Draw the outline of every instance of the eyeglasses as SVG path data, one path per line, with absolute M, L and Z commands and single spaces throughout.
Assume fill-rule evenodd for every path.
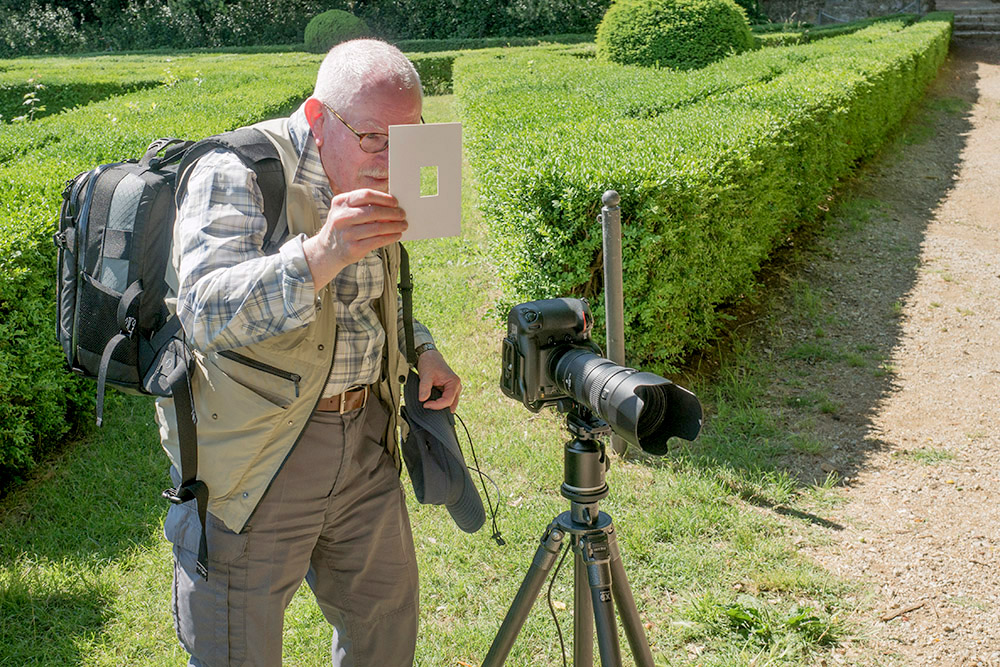
M 354 134 L 359 138 L 360 148 L 365 152 L 374 154 L 384 151 L 388 148 L 389 140 L 389 134 L 378 132 L 358 132 L 331 107 L 324 102 L 323 105 Z M 422 125 L 425 122 L 421 114 L 420 121 Z
M 323 105 L 354 134 L 358 137 L 361 150 L 368 153 L 378 153 L 384 151 L 388 148 L 389 140 L 388 134 L 379 132 L 359 132 L 352 127 L 332 108 L 324 102 Z

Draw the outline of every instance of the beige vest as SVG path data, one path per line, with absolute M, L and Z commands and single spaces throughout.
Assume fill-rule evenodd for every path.
M 240 533 L 303 431 L 326 384 L 333 363 L 336 334 L 336 321 L 331 286 L 320 291 L 315 319 L 308 325 L 233 351 L 256 362 L 253 367 L 210 352 L 192 351 L 195 361 L 191 381 L 197 420 L 198 450 L 198 478 L 205 482 L 210 492 L 209 509 L 233 531 Z M 399 466 L 397 427 L 401 388 L 407 372 L 407 362 L 399 350 L 397 318 L 398 312 L 394 288 L 398 281 L 400 251 L 398 243 L 382 249 L 385 292 L 375 305 L 386 335 L 382 376 L 376 390 L 380 399 L 392 408 L 383 442 Z M 287 118 L 255 124 L 278 149 L 286 180 L 285 213 L 290 237 L 302 233 L 313 236 L 323 225 L 307 186 L 291 183 L 298 159 L 287 130 Z M 174 466 L 180 471 L 180 459 L 173 400 L 160 398 L 155 404 L 162 444 Z M 286 378 L 292 374 L 301 377 L 296 383 Z M 179 257 L 172 258 L 176 270 Z

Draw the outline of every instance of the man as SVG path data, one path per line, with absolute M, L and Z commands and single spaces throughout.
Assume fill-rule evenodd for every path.
M 400 482 L 396 427 L 402 382 L 407 372 L 398 299 L 399 238 L 407 227 L 406 214 L 388 192 L 388 125 L 420 123 L 422 102 L 419 78 L 411 63 L 395 47 L 373 40 L 357 40 L 334 47 L 322 63 L 313 95 L 290 117 L 256 125 L 278 149 L 286 179 L 285 213 L 290 234 L 275 255 L 261 250 L 266 227 L 261 194 L 252 171 L 233 154 L 220 150 L 201 158 L 191 170 L 175 224 L 174 263 L 179 279 L 177 311 L 197 365 L 191 383 L 198 420 L 198 473 L 209 489 L 207 580 L 195 571 L 200 526 L 193 502 L 171 506 L 165 525 L 166 536 L 174 545 L 173 609 L 179 637 L 193 666 L 280 665 L 283 612 L 304 578 L 333 629 L 332 654 L 334 665 L 408 665 L 413 662 L 417 617 L 417 577 L 413 544 Z M 414 323 L 421 399 L 431 409 L 457 408 L 462 383 L 435 348 L 427 329 Z M 179 466 L 176 424 L 169 398 L 156 404 L 162 439 L 176 470 Z M 432 386 L 443 393 L 430 401 Z

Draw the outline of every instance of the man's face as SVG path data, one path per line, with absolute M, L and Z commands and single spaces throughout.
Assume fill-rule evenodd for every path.
M 320 105 L 323 113 L 322 126 L 319 130 L 322 140 L 319 144 L 319 151 L 324 169 L 335 194 L 365 188 L 388 192 L 388 149 L 378 153 L 367 153 L 361 149 L 358 137 L 330 111 Z M 415 124 L 420 122 L 422 103 L 419 89 L 401 90 L 392 83 L 384 82 L 368 86 L 356 95 L 348 108 L 335 110 L 358 133 L 373 132 L 388 133 L 388 126 L 399 124 Z

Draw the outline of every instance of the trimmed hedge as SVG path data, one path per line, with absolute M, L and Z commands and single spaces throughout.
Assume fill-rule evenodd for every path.
M 951 31 L 951 15 L 937 13 L 905 29 L 902 21 L 882 22 L 852 34 L 805 45 L 757 51 L 726 59 L 697 72 L 677 74 L 606 64 L 536 51 L 465 57 L 455 63 L 455 84 L 470 160 L 480 182 L 480 196 L 504 290 L 500 310 L 521 301 L 564 295 L 586 296 L 603 322 L 601 228 L 595 221 L 605 189 L 617 189 L 622 199 L 628 363 L 667 373 L 687 351 L 708 342 L 724 316 L 718 308 L 754 287 L 754 274 L 776 245 L 800 222 L 812 218 L 837 180 L 849 173 L 857 161 L 872 154 L 933 77 L 946 55 Z
M 766 47 L 785 46 L 804 43 L 853 33 L 876 23 L 886 21 L 897 21 L 902 20 L 908 24 L 920 18 L 914 14 L 895 14 L 887 16 L 869 18 L 842 24 L 814 27 L 808 24 L 762 24 L 751 26 L 757 47 Z
M 398 48 L 407 53 L 421 53 L 466 50 L 476 50 L 488 48 L 516 47 L 552 44 L 571 44 L 592 43 L 594 39 L 594 33 L 573 33 L 567 34 L 542 35 L 535 37 L 492 37 L 470 38 L 432 39 L 402 39 L 392 41 Z
M 598 28 L 596 37 L 598 58 L 616 63 L 680 69 L 699 68 L 733 53 L 739 53 L 753 48 L 755 44 L 743 9 L 732 0 L 617 0 L 608 10 Z
M 452 93 L 453 63 L 458 58 L 469 51 L 468 50 L 444 51 L 429 53 L 406 53 L 420 76 L 423 92 L 428 95 L 439 95 Z M 541 49 L 550 52 L 558 52 L 583 57 L 592 57 L 594 52 L 594 43 L 580 43 L 568 42 L 564 44 L 543 42 Z M 500 53 L 505 47 L 493 47 L 487 46 L 492 40 L 483 39 L 481 40 L 471 40 L 481 45 L 475 48 Z M 451 40 L 440 40 L 446 42 Z
M 98 55 L 86 58 L 38 57 L 0 61 L 0 114 L 5 122 L 23 113 L 24 94 L 34 90 L 37 83 L 45 87 L 37 92 L 38 98 L 47 109 L 36 118 L 112 97 L 201 76 L 201 70 L 211 71 L 215 58 L 174 53 L 167 55 L 144 56 Z M 224 62 L 231 62 L 232 57 L 221 56 Z
M 365 21 L 345 11 L 337 9 L 331 9 L 312 18 L 305 27 L 304 36 L 305 45 L 307 50 L 314 53 L 325 53 L 341 42 L 353 39 L 370 36 L 371 31 Z
M 64 182 L 79 172 L 100 164 L 141 155 L 150 141 L 161 136 L 200 137 L 287 113 L 312 92 L 316 68 L 316 56 L 284 54 L 277 56 L 222 56 L 200 60 L 202 75 L 99 102 L 80 109 L 24 124 L 0 126 L 0 153 L 7 155 L 0 167 L 0 397 L 0 478 L 21 474 L 72 425 L 78 413 L 90 418 L 95 386 L 93 382 L 81 383 L 64 370 L 64 359 L 55 338 L 55 249 L 52 241 Z

